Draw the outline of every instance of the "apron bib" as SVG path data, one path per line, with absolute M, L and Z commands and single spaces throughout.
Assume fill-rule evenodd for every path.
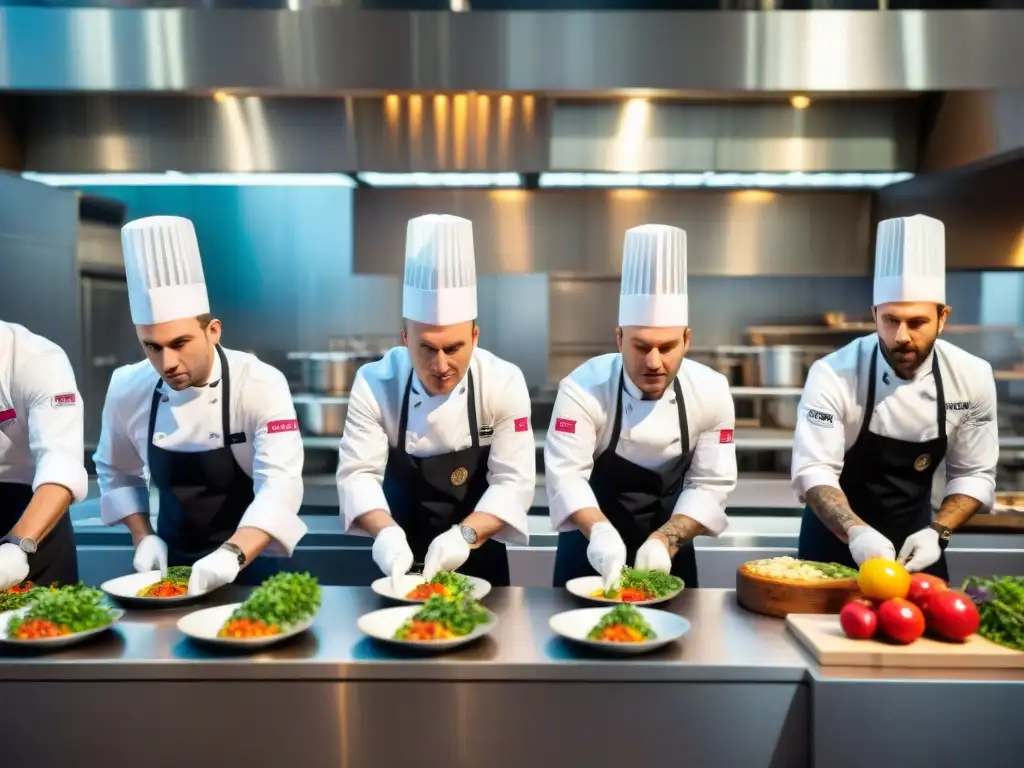
M 847 497 L 851 508 L 865 523 L 875 528 L 892 542 L 898 554 L 908 536 L 928 526 L 932 521 L 931 494 L 933 476 L 939 463 L 944 459 L 947 445 L 944 392 L 937 351 L 933 353 L 932 370 L 936 387 L 936 416 L 938 423 L 938 437 L 930 441 L 916 442 L 890 438 L 870 432 L 869 427 L 875 406 L 877 361 L 880 350 L 876 348 L 870 363 L 868 391 L 863 420 L 856 441 L 845 454 L 840 486 Z M 798 556 L 803 559 L 825 562 L 837 562 L 852 567 L 856 566 L 848 547 L 826 527 L 808 506 L 802 517 Z M 923 572 L 949 580 L 944 552 L 939 560 Z
M 683 487 L 683 482 L 691 460 L 687 416 L 681 387 L 677 377 L 673 384 L 679 420 L 681 455 L 660 470 L 648 469 L 629 461 L 616 453 L 622 422 L 622 394 L 624 387 L 624 372 L 620 371 L 620 379 L 613 430 L 608 447 L 596 460 L 591 473 L 590 484 L 601 510 L 621 536 L 627 548 L 627 563 L 635 562 L 636 552 L 651 534 L 670 519 Z M 554 571 L 553 586 L 562 588 L 570 579 L 597 574 L 587 559 L 588 539 L 579 531 L 559 533 Z M 683 579 L 687 588 L 698 588 L 697 569 L 693 541 L 682 544 L 673 560 L 671 573 Z
M 230 376 L 228 362 L 221 348 L 217 346 L 223 373 L 219 386 L 221 390 L 221 431 L 224 446 L 213 450 L 194 452 L 177 452 L 163 449 L 153 444 L 153 439 L 157 410 L 162 399 L 163 381 L 158 382 L 153 394 L 148 429 L 148 460 L 151 486 L 157 487 L 159 494 L 158 534 L 168 545 L 168 565 L 192 565 L 199 559 L 215 551 L 234 534 L 246 510 L 254 498 L 253 481 L 239 466 L 230 447 L 233 436 L 230 431 Z M 241 571 L 235 583 L 246 585 L 257 584 L 277 568 L 267 566 L 266 559 L 258 559 Z
M 38 542 L 37 552 L 27 557 L 30 569 L 27 579 L 39 586 L 57 585 L 62 586 L 75 585 L 79 580 L 77 553 L 70 510 L 67 510 L 47 536 Z M 6 534 L 15 526 L 34 495 L 31 485 L 14 483 L 0 483 L 0 531 Z
M 405 450 L 410 396 L 413 373 L 409 376 L 402 400 L 397 445 L 390 447 L 383 482 L 383 490 L 395 521 L 405 532 L 416 563 L 422 563 L 432 540 L 469 516 L 487 489 L 487 467 L 491 447 L 480 445 L 476 412 L 474 380 L 471 369 L 467 376 L 468 386 L 467 408 L 472 445 L 466 449 L 424 458 L 411 457 Z M 510 578 L 506 546 L 492 538 L 472 551 L 459 573 L 484 579 L 496 586 L 510 586 Z

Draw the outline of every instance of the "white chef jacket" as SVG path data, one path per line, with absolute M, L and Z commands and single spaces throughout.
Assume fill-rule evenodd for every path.
M 545 473 L 552 526 L 558 533 L 577 529 L 570 516 L 579 509 L 600 507 L 589 483 L 595 459 L 608 448 L 613 431 L 622 363 L 621 354 L 612 353 L 590 359 L 560 382 L 545 445 Z M 735 423 L 734 405 L 726 377 L 699 363 L 685 358 L 678 374 L 687 416 L 687 446 L 692 456 L 680 496 L 672 513 L 692 517 L 716 537 L 727 528 L 726 499 L 737 483 L 737 467 L 733 434 Z M 616 454 L 646 469 L 660 469 L 681 455 L 681 439 L 675 389 L 671 384 L 659 400 L 644 400 L 638 387 L 626 374 L 622 399 L 622 423 Z M 560 420 L 572 424 L 571 432 L 556 428 Z
M 480 446 L 490 445 L 487 473 L 488 487 L 474 510 L 490 513 L 506 524 L 494 538 L 509 544 L 526 544 L 528 537 L 527 515 L 534 496 L 536 473 L 536 445 L 530 421 L 531 403 L 526 383 L 520 368 L 479 347 L 473 353 L 470 366 L 473 375 Z M 363 365 L 358 371 L 350 395 L 336 476 L 343 524 L 347 533 L 363 533 L 354 523 L 361 516 L 377 508 L 391 512 L 382 487 L 389 447 L 397 444 L 402 400 L 413 365 L 406 347 L 394 347 L 378 362 Z M 468 416 L 466 378 L 449 395 L 429 396 L 414 372 L 409 404 L 405 451 L 412 457 L 428 457 L 462 450 L 472 445 Z
M 0 321 L 0 482 L 30 485 L 34 491 L 44 484 L 55 484 L 67 488 L 76 502 L 86 498 L 88 491 L 88 475 L 84 466 L 84 408 L 72 368 L 66 354 L 59 346 L 19 325 Z
M 245 441 L 231 446 L 234 458 L 244 472 L 253 478 L 255 496 L 238 526 L 258 528 L 273 538 L 266 554 L 290 555 L 308 528 L 298 516 L 303 494 L 303 446 L 288 385 L 282 373 L 249 353 L 225 349 L 230 375 L 230 433 L 244 433 Z M 101 438 L 94 456 L 101 493 L 101 520 L 112 526 L 133 513 L 149 514 L 148 428 L 153 392 L 160 378 L 147 359 L 114 370 L 103 409 Z M 221 388 L 207 386 L 175 391 L 165 385 L 154 427 L 154 444 L 165 450 L 187 453 L 223 448 Z M 209 382 L 218 382 L 222 375 L 220 358 L 216 354 Z
M 869 427 L 872 433 L 916 443 L 938 438 L 935 379 L 932 372 L 933 355 L 938 355 L 946 405 L 947 450 L 945 457 L 946 480 L 945 495 L 963 494 L 979 500 L 988 509 L 994 502 L 996 466 L 999 458 L 995 381 L 990 364 L 939 338 L 930 356 L 921 364 L 910 381 L 898 378 L 883 356 L 878 353 L 875 405 Z M 802 503 L 809 489 L 822 484 L 838 488 L 846 451 L 854 444 L 860 430 L 867 396 L 869 367 L 878 345 L 877 333 L 855 340 L 812 365 L 799 406 L 792 461 L 792 487 Z

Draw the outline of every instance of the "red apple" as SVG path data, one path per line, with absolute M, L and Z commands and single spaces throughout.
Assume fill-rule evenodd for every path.
M 914 604 L 908 600 L 901 598 L 892 598 L 884 602 L 879 608 L 878 613 L 879 629 L 884 636 L 900 644 L 909 644 L 922 636 L 925 630 L 925 618 L 921 610 Z
M 922 573 L 916 573 L 911 576 L 911 581 L 908 599 L 923 610 L 924 610 L 930 597 L 939 592 L 945 591 L 949 588 L 945 581 L 937 577 Z
M 980 621 L 979 613 L 973 601 L 961 592 L 945 590 L 930 597 L 925 608 L 928 630 L 948 640 L 962 641 L 978 630 Z
M 840 624 L 845 634 L 849 637 L 855 639 L 868 639 L 874 636 L 878 625 L 878 618 L 871 606 L 863 601 L 855 600 L 845 604 L 840 613 Z

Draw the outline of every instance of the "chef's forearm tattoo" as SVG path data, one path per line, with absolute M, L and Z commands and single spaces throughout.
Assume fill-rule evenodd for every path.
M 807 503 L 823 523 L 843 542 L 848 542 L 847 531 L 852 526 L 865 524 L 851 508 L 844 492 L 840 489 L 826 485 L 819 485 L 808 490 L 805 495 Z
M 982 502 L 970 496 L 963 494 L 952 494 L 945 498 L 935 518 L 936 522 L 955 530 L 969 519 L 983 507 Z
M 676 514 L 656 531 L 663 536 L 667 542 L 670 555 L 674 557 L 682 544 L 698 536 L 709 533 L 705 526 L 684 514 Z

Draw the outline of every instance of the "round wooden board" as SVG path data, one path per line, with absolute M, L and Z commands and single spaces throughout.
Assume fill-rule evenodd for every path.
M 757 574 L 741 565 L 737 572 L 737 599 L 739 604 L 752 612 L 782 618 L 790 614 L 838 614 L 845 603 L 861 594 L 855 578 L 823 581 L 819 583 L 808 582 L 804 583 L 780 581 Z

